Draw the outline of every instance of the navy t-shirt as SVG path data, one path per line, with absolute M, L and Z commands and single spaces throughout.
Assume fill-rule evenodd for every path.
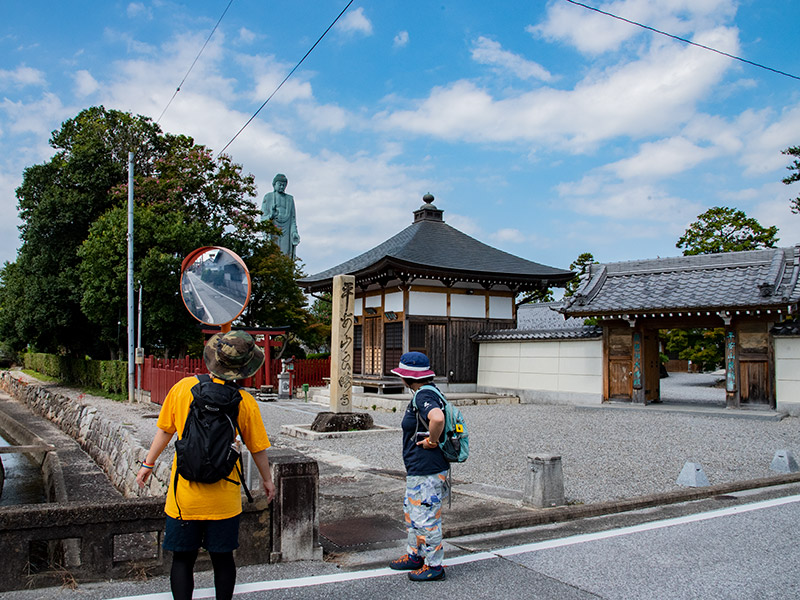
M 443 404 L 437 393 L 429 389 L 421 388 L 406 408 L 401 425 L 403 433 L 403 458 L 406 470 L 408 475 L 430 475 L 449 470 L 449 464 L 439 448 L 428 450 L 416 445 L 415 431 L 427 431 L 427 425 L 423 428 L 422 424 L 418 422 L 412 403 L 416 402 L 417 407 L 424 423 L 428 423 L 427 415 L 431 409 L 436 408 L 443 409 Z

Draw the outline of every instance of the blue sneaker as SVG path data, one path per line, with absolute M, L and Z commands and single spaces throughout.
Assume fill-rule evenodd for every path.
M 394 570 L 417 570 L 424 566 L 424 559 L 418 555 L 407 554 L 400 558 L 390 562 L 389 567 Z
M 443 566 L 431 567 L 425 564 L 422 568 L 410 572 L 408 576 L 411 581 L 433 581 L 445 579 L 445 572 Z

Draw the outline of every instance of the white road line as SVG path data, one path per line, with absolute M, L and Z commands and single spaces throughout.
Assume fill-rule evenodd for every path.
M 605 531 L 533 543 L 514 546 L 457 557 L 445 561 L 446 567 L 505 557 L 611 538 L 739 514 L 800 502 L 800 495 L 790 496 L 680 517 L 668 519 Z M 290 579 L 264 581 L 237 585 L 233 594 L 243 594 L 264 591 L 305 587 L 395 575 L 403 573 L 387 568 L 376 569 Z M 172 600 L 171 592 L 117 598 L 112 600 Z M 213 598 L 215 594 L 213 587 L 194 590 L 193 598 Z

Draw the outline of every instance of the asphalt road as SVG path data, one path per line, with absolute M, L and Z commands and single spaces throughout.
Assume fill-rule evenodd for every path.
M 687 505 L 671 517 L 646 511 L 611 518 L 617 525 L 606 527 L 601 519 L 449 540 L 472 551 L 446 561 L 447 579 L 441 582 L 411 583 L 404 575 L 385 568 L 346 572 L 326 563 L 271 565 L 240 569 L 236 598 L 247 600 L 319 599 L 338 600 L 389 598 L 396 600 L 451 596 L 455 598 L 496 599 L 536 598 L 565 600 L 612 599 L 720 599 L 731 600 L 800 598 L 800 581 L 796 568 L 800 561 L 800 547 L 796 542 L 796 524 L 800 518 L 800 489 L 795 485 L 767 495 L 763 491 L 739 493 L 747 502 L 737 505 L 734 498 L 716 498 L 716 508 L 708 511 L 709 502 Z M 23 600 L 31 598 L 124 598 L 128 600 L 169 600 L 168 580 L 163 577 L 142 581 L 83 585 L 76 591 L 64 589 L 33 590 L 7 593 L 4 598 Z M 199 575 L 195 598 L 214 598 L 209 573 Z

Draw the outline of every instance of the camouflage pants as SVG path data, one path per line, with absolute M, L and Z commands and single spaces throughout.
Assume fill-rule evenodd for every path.
M 432 567 L 441 566 L 444 554 L 442 542 L 442 501 L 449 493 L 446 471 L 437 474 L 421 476 L 407 476 L 404 504 L 405 521 L 408 533 L 408 553 L 412 555 L 419 555 L 426 559 L 427 564 Z

